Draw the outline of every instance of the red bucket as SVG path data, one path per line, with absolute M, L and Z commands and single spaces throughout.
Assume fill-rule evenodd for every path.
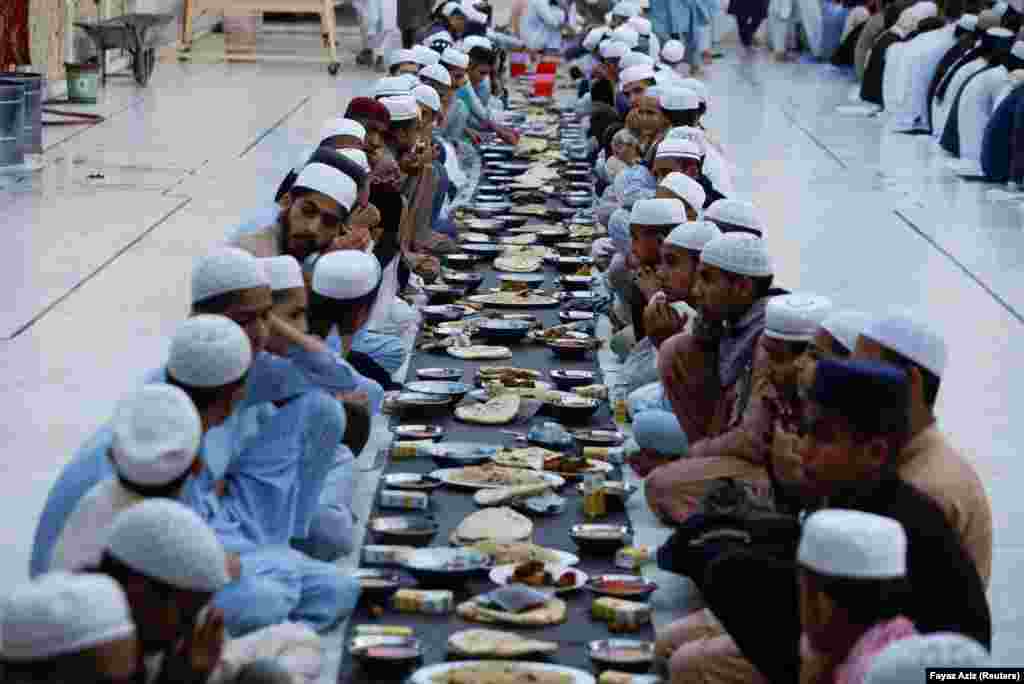
M 553 95 L 555 80 L 555 76 L 552 74 L 538 74 L 534 80 L 534 96 L 539 97 L 552 97 Z
M 528 71 L 530 60 L 529 54 L 525 52 L 512 52 L 509 57 L 510 67 L 510 76 L 515 77 L 525 75 Z
M 555 74 L 557 67 L 557 63 L 553 62 L 541 61 L 538 66 L 537 71 L 538 74 Z
M 511 77 L 517 77 L 525 75 L 528 71 L 527 64 L 522 63 L 510 62 L 510 73 Z

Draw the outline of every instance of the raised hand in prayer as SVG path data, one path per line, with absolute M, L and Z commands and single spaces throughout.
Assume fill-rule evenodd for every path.
M 653 299 L 644 310 L 644 329 L 656 347 L 673 335 L 683 331 L 688 320 L 686 316 L 680 313 L 666 301 L 662 299 Z
M 362 226 L 351 228 L 348 232 L 337 237 L 325 251 L 326 252 L 345 250 L 365 251 L 369 247 L 371 240 L 371 236 L 368 227 Z
M 498 137 L 505 143 L 509 144 L 518 145 L 521 136 L 514 129 L 507 127 L 495 125 L 494 130 Z
M 660 290 L 661 285 L 660 280 L 655 269 L 649 266 L 641 266 L 635 278 L 636 283 L 646 299 L 649 300 Z

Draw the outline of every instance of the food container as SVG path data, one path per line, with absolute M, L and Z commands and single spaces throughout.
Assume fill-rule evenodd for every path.
M 385 545 L 364 545 L 362 549 L 362 563 L 369 565 L 399 565 L 403 563 L 406 555 L 415 550 L 412 546 Z
M 461 586 L 472 577 L 491 569 L 494 565 L 493 558 L 473 548 L 431 547 L 416 550 L 406 555 L 402 566 L 424 587 L 454 587 Z
M 353 575 L 360 583 L 361 593 L 360 597 L 374 603 L 385 601 L 401 588 L 403 579 L 401 574 L 392 571 L 370 568 L 361 568 L 354 571 Z
M 380 494 L 380 506 L 383 508 L 389 508 L 411 510 L 427 510 L 429 506 L 429 495 L 424 492 L 403 490 L 382 490 Z
M 627 570 L 633 571 L 637 570 L 652 560 L 653 556 L 651 548 L 645 544 L 638 546 L 630 546 L 619 549 L 616 553 L 614 562 L 617 567 Z
M 593 593 L 603 596 L 634 601 L 646 601 L 658 587 L 657 582 L 635 575 L 608 574 L 594 577 L 587 582 L 586 588 Z
M 376 541 L 381 544 L 394 544 L 420 547 L 428 545 L 438 532 L 438 523 L 429 517 L 411 515 L 409 516 L 383 516 L 374 518 L 370 522 L 370 530 L 373 534 Z
M 583 508 L 584 516 L 588 519 L 598 519 L 604 517 L 607 513 L 607 508 L 606 495 L 604 489 L 604 473 L 588 473 L 584 476 L 583 489 Z
M 560 423 L 571 425 L 577 425 L 589 422 L 600 406 L 600 402 L 595 399 L 568 394 L 559 396 L 555 401 L 543 404 L 544 411 Z
M 573 526 L 570 531 L 570 536 L 581 551 L 595 555 L 612 555 L 620 548 L 626 544 L 629 536 L 629 529 L 624 526 L 608 524 L 579 524 Z
M 415 613 L 431 615 L 445 615 L 452 612 L 454 604 L 454 593 L 450 590 L 423 590 L 401 589 L 392 596 L 392 607 L 399 612 L 408 613 Z
M 480 324 L 477 329 L 480 336 L 487 339 L 506 342 L 513 341 L 519 341 L 526 337 L 533 326 L 527 321 L 509 320 L 489 320 Z
M 651 622 L 651 609 L 650 604 L 604 596 L 595 599 L 592 604 L 592 615 L 594 619 L 608 623 L 611 629 L 626 630 L 634 630 Z
M 605 639 L 588 643 L 588 651 L 592 660 L 599 669 L 612 668 L 629 673 L 642 673 L 649 670 L 654 658 L 654 646 L 652 642 L 626 639 Z
M 550 372 L 550 376 L 556 387 L 562 391 L 570 391 L 575 388 L 588 385 L 593 383 L 596 376 L 594 372 L 585 370 L 575 370 L 555 369 Z
M 413 670 L 421 666 L 423 661 L 423 648 L 418 639 L 406 637 L 386 637 L 387 641 L 370 644 L 360 644 L 351 650 L 352 656 L 364 671 L 376 679 L 400 679 Z

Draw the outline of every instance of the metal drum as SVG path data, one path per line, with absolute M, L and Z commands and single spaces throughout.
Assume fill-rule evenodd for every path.
M 42 109 L 45 91 L 45 79 L 40 73 L 18 72 L 16 73 L 0 73 L 0 79 L 22 83 L 25 89 L 24 95 L 25 99 L 24 136 L 22 140 L 24 154 L 41 154 L 43 150 L 42 123 Z
M 24 165 L 25 156 L 23 143 L 25 112 L 25 87 L 21 82 L 0 80 L 0 167 Z

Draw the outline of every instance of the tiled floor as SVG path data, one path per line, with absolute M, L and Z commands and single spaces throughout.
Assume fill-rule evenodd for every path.
M 100 126 L 46 129 L 45 169 L 25 178 L 0 176 L 0 210 L 9 248 L 0 253 L 0 282 L 7 282 L 8 303 L 0 314 L 0 385 L 7 417 L 0 429 L 5 455 L 0 490 L 0 514 L 13 523 L 0 530 L 5 556 L 0 579 L 6 587 L 24 577 L 34 522 L 51 481 L 77 445 L 108 415 L 114 401 L 162 358 L 168 336 L 187 311 L 187 277 L 192 258 L 214 245 L 243 213 L 266 198 L 325 119 L 366 88 L 375 74 L 349 69 L 331 79 L 320 66 L 185 64 L 161 63 L 148 90 L 138 90 L 129 79 L 112 79 L 96 109 L 110 118 Z M 928 139 L 888 134 L 882 120 L 835 115 L 835 106 L 846 101 L 850 82 L 816 65 L 767 63 L 761 55 L 749 61 L 731 55 L 710 70 L 711 128 L 724 143 L 735 170 L 737 189 L 764 209 L 781 285 L 829 294 L 839 305 L 876 310 L 892 305 L 914 308 L 944 333 L 953 354 L 938 406 L 943 427 L 978 466 L 992 496 L 996 526 L 996 549 L 991 596 L 996 626 L 995 653 L 1003 664 L 1024 664 L 1024 628 L 1014 574 L 1024 543 L 1016 487 L 1024 472 L 1014 445 L 1023 443 L 1024 428 L 1011 422 L 1010 407 L 1024 405 L 1024 350 L 1011 342 L 1024 331 L 1024 236 L 1020 201 L 993 201 L 986 194 L 992 187 L 959 181 Z

